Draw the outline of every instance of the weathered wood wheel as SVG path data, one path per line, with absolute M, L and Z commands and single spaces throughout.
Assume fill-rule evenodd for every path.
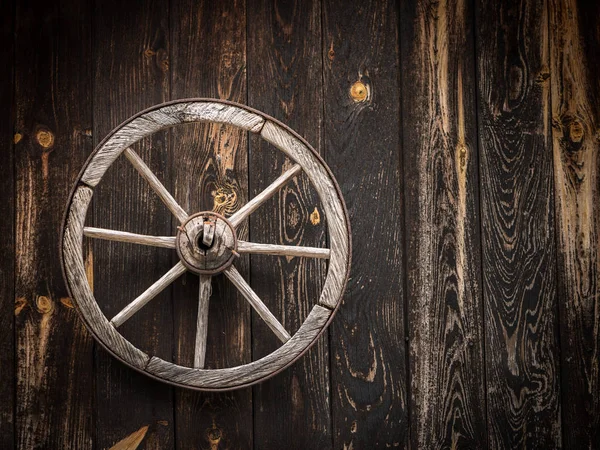
M 129 366 L 157 379 L 184 387 L 205 390 L 229 390 L 262 381 L 289 366 L 309 348 L 328 325 L 340 303 L 347 279 L 350 265 L 350 240 L 349 221 L 339 187 L 327 166 L 311 146 L 293 131 L 273 118 L 239 104 L 210 99 L 186 99 L 159 105 L 135 115 L 117 128 L 101 142 L 85 164 L 75 185 L 67 206 L 62 238 L 62 264 L 69 291 L 82 318 L 95 337 L 109 352 Z M 190 122 L 214 122 L 232 125 L 257 134 L 286 154 L 295 164 L 228 219 L 209 210 L 188 214 L 179 204 L 131 147 L 137 141 L 167 127 Z M 112 318 L 107 318 L 100 309 L 86 278 L 82 248 L 84 236 L 175 249 L 180 259 L 177 264 Z M 122 336 L 117 329 L 158 294 L 187 270 L 200 276 L 194 367 L 185 367 L 144 353 Z M 328 269 L 320 298 L 296 333 L 292 337 L 235 268 L 235 258 L 242 253 L 251 253 L 328 259 Z M 95 188 L 109 167 L 122 153 L 162 200 L 180 223 L 176 236 L 151 236 L 84 226 L 85 218 Z M 267 356 L 240 366 L 211 370 L 203 368 L 207 342 L 208 312 L 212 276 L 222 273 L 227 277 L 281 341 L 283 345 Z M 329 248 L 321 248 L 254 243 L 238 240 L 236 230 L 244 220 L 290 180 L 303 172 L 307 176 L 318 194 L 327 219 Z

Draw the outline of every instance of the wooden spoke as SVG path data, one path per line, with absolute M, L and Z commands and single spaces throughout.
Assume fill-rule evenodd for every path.
M 287 342 L 291 337 L 280 322 L 275 317 L 252 289 L 233 265 L 225 269 L 224 273 L 231 281 L 266 323 L 282 342 Z
M 158 195 L 164 203 L 180 222 L 183 223 L 188 218 L 188 214 L 183 209 L 176 201 L 141 158 L 130 148 L 125 148 L 124 153 L 127 158 L 144 179 L 149 183 L 151 187 Z
M 117 327 L 121 325 L 131 317 L 175 280 L 184 273 L 186 269 L 182 262 L 178 262 L 177 264 L 132 302 L 128 305 L 110 321 L 113 326 Z
M 330 249 L 324 248 L 280 245 L 257 243 L 242 241 L 238 241 L 238 253 L 247 253 L 273 255 L 290 256 L 306 257 L 326 259 L 330 258 Z
M 83 234 L 88 237 L 114 241 L 125 242 L 151 246 L 169 248 L 175 248 L 176 237 L 172 236 L 152 236 L 132 233 L 108 229 L 89 227 L 85 227 L 83 230 Z
M 293 177 L 302 171 L 302 167 L 298 164 L 296 164 L 280 176 L 270 185 L 229 218 L 230 223 L 235 227 L 239 226 L 242 221 L 253 212 L 262 204 L 271 197 Z
M 194 368 L 204 368 L 206 351 L 208 324 L 209 301 L 212 291 L 212 287 L 211 283 L 212 277 L 209 275 L 200 275 L 199 299 L 197 321 L 194 361 Z

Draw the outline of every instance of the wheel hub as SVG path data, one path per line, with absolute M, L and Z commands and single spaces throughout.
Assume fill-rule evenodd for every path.
M 204 211 L 191 215 L 178 229 L 176 240 L 176 249 L 181 261 L 189 270 L 199 274 L 216 274 L 221 272 L 231 265 L 237 254 L 237 240 L 235 230 L 229 221 L 219 214 L 209 211 Z

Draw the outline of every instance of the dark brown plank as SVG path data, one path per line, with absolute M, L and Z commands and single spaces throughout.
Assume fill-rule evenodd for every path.
M 172 98 L 199 97 L 212 97 L 246 103 L 246 17 L 244 1 L 221 2 L 182 0 L 171 0 L 172 55 L 171 61 L 172 83 Z M 211 209 L 228 217 L 247 201 L 247 134 L 228 126 L 199 124 L 183 126 L 173 130 L 170 146 L 176 199 L 191 212 Z M 177 390 L 175 399 L 177 447 L 182 449 L 197 448 L 252 448 L 252 393 L 250 388 L 226 393 L 205 393 Z M 243 298 L 223 276 L 213 277 L 213 293 L 210 300 L 206 364 L 208 368 L 230 367 L 249 362 L 251 358 L 250 310 Z M 178 341 L 175 357 L 180 364 L 192 366 L 193 360 L 198 302 L 198 276 L 189 274 L 185 279 L 185 284 L 174 288 L 175 310 L 175 336 Z M 235 262 L 237 268 L 247 277 L 247 257 Z M 242 230 L 239 237 L 247 237 L 247 230 Z
M 334 448 L 367 448 L 406 447 L 408 439 L 408 406 L 406 382 L 404 308 L 403 223 L 399 125 L 400 121 L 399 84 L 398 12 L 396 3 L 371 1 L 351 4 L 327 0 L 323 8 L 324 114 L 325 158 L 339 182 L 349 210 L 353 236 L 352 270 L 345 298 L 331 329 L 332 393 Z
M 168 3 L 150 0 L 141 2 L 102 1 L 94 4 L 94 143 L 98 143 L 118 124 L 138 111 L 169 99 L 168 54 L 169 50 Z M 142 437 L 146 448 L 166 449 L 173 447 L 173 390 L 168 385 L 155 381 L 124 366 L 102 349 L 98 347 L 95 366 L 97 394 L 96 444 L 98 448 L 108 448 L 144 427 L 148 427 Z M 95 226 L 152 235 L 173 235 L 170 212 L 122 155 L 108 171 L 96 189 L 92 203 L 93 219 L 86 222 Z M 93 240 L 94 293 L 101 309 L 111 318 L 166 272 L 172 265 L 172 251 L 131 244 Z M 165 358 L 171 356 L 173 331 L 171 295 L 167 288 L 119 329 L 132 343 L 145 352 Z M 167 159 L 167 133 L 159 133 L 133 147 L 158 177 L 169 187 Z
M 476 28 L 482 237 L 482 259 L 485 312 L 487 396 L 489 448 L 556 448 L 560 446 L 559 388 L 559 359 L 558 355 L 556 265 L 553 217 L 553 188 L 549 114 L 548 45 L 546 5 L 540 2 L 528 1 L 491 2 L 476 1 Z
M 16 83 L 15 161 L 16 165 L 16 268 L 15 317 L 17 354 L 16 369 L 16 414 L 16 447 L 21 448 L 91 448 L 93 432 L 93 363 L 92 340 L 78 318 L 65 288 L 59 262 L 59 232 L 69 191 L 92 145 L 90 137 L 92 110 L 89 98 L 91 83 L 91 13 L 88 2 L 73 1 L 41 3 L 23 0 L 17 4 L 15 73 Z
M 248 8 L 249 105 L 274 116 L 296 130 L 320 152 L 322 145 L 322 110 L 321 5 L 320 1 L 254 1 Z M 254 388 L 255 441 L 265 448 L 331 448 L 332 442 L 329 390 L 329 356 L 327 339 L 321 338 L 313 349 L 286 371 Z M 291 335 L 298 329 L 319 297 L 325 275 L 326 263 L 321 260 L 253 255 L 251 259 L 252 287 Z M 294 179 L 250 216 L 250 234 L 252 242 L 325 247 L 326 221 L 318 198 L 305 175 Z M 250 197 L 258 194 L 291 165 L 280 152 L 253 135 L 250 142 Z M 253 358 L 257 359 L 273 351 L 282 344 L 258 315 L 253 314 Z
M 5 106 L 0 113 L 0 165 L 2 172 L 0 179 L 0 234 L 3 238 L 0 242 L 0 253 L 3 257 L 0 261 L 0 397 L 3 401 L 0 405 L 0 448 L 14 448 L 15 370 L 14 306 L 15 232 L 15 201 L 14 140 L 13 132 L 14 124 L 14 49 L 15 1 L 7 1 L 2 8 L 0 39 L 5 44 L 0 49 L 0 60 L 4 62 L 0 70 L 0 101 Z
M 596 448 L 600 443 L 600 373 L 598 369 L 600 348 L 600 151 L 599 135 L 600 119 L 600 86 L 598 79 L 600 64 L 598 57 L 600 50 L 600 6 L 598 2 L 551 0 L 549 9 L 551 90 L 552 94 L 552 124 L 558 246 L 560 331 L 561 338 L 563 437 L 565 448 Z
M 481 280 L 478 170 L 475 98 L 473 25 L 471 3 L 462 1 L 440 2 L 425 0 L 402 2 L 402 63 L 405 68 L 402 78 L 404 181 L 407 217 L 406 222 L 407 248 L 407 282 L 411 383 L 411 443 L 413 448 L 486 448 L 485 378 Z

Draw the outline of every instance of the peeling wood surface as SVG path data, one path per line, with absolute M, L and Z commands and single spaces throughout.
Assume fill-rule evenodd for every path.
M 598 57 L 600 46 L 600 3 L 570 0 L 560 1 L 549 1 L 550 53 L 550 70 L 551 96 L 552 139 L 554 162 L 554 181 L 556 204 L 556 221 L 560 318 L 561 366 L 562 412 L 563 441 L 565 448 L 594 448 L 600 445 L 600 86 L 598 79 L 600 64 Z
M 412 386 L 410 399 L 411 421 L 411 442 L 413 448 L 486 448 L 485 380 L 481 278 L 478 168 L 474 73 L 473 12 L 470 2 L 459 0 L 443 1 L 417 0 L 402 3 L 401 61 L 408 69 L 403 72 L 403 137 L 405 210 L 412 212 L 406 216 L 408 324 L 410 364 Z
M 2 5 L 2 79 L 0 211 L 0 251 L 0 448 L 202 448 L 309 448 L 328 449 L 413 448 L 598 448 L 600 423 L 599 221 L 600 13 L 598 3 L 581 0 L 507 1 L 460 0 L 356 1 L 182 0 L 130 2 L 6 0 Z M 77 314 L 58 267 L 59 229 L 70 186 L 95 144 L 129 115 L 162 101 L 188 97 L 215 97 L 249 104 L 292 126 L 322 154 L 339 182 L 350 212 L 354 239 L 353 271 L 343 305 L 328 332 L 298 363 L 263 385 L 224 393 L 197 393 L 165 385 L 126 368 L 94 343 Z M 259 140 L 225 125 L 182 125 L 144 140 L 134 149 L 186 210 L 211 209 L 228 217 L 293 164 Z M 145 351 L 130 355 L 140 366 L 162 371 L 161 358 L 193 365 L 198 301 L 198 277 L 185 275 L 119 329 Z M 87 240 L 75 268 L 104 299 L 102 309 L 112 317 L 176 263 L 174 249 Z M 141 235 L 173 236 L 177 221 L 123 155 L 96 188 L 86 226 L 104 226 Z M 235 265 L 291 334 L 318 299 L 319 279 L 330 261 L 247 253 Z M 327 212 L 311 188 L 304 173 L 255 211 L 240 233 L 242 241 L 329 247 Z M 277 345 L 277 339 L 224 277 L 215 277 L 209 309 L 206 366 L 227 367 L 255 359 Z M 238 118 L 249 130 L 262 131 L 264 122 L 246 114 Z M 331 310 L 317 305 L 313 325 L 326 322 Z M 104 165 L 89 173 L 88 186 L 94 186 Z M 194 371 L 180 372 L 182 379 L 195 377 Z M 246 375 L 231 372 L 233 384 Z
M 479 144 L 479 163 L 481 198 L 482 281 L 485 325 L 488 448 L 557 448 L 561 446 L 560 397 L 559 384 L 558 309 L 552 156 L 550 128 L 550 88 L 544 77 L 548 71 L 549 51 L 546 4 L 530 0 L 499 2 L 477 1 L 475 5 Z

